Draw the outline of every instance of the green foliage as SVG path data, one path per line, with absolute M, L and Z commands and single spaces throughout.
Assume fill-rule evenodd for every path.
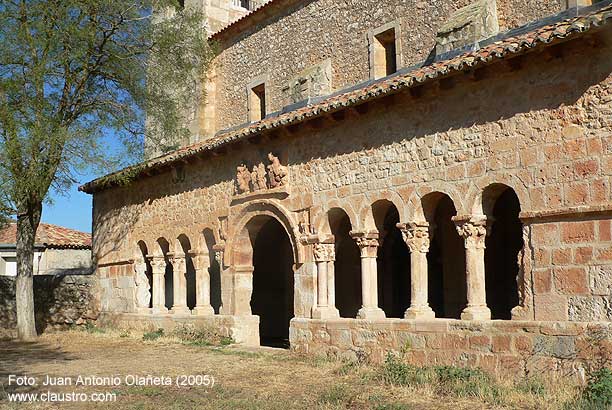
M 181 325 L 174 328 L 171 333 L 171 336 L 175 337 L 184 343 L 197 346 L 226 346 L 234 343 L 233 339 L 222 335 L 218 331 L 218 330 L 212 327 L 198 327 L 191 325 Z
M 146 341 L 154 341 L 160 338 L 164 335 L 164 330 L 161 328 L 157 329 L 157 330 L 144 333 L 143 336 L 143 340 Z
M 165 150 L 175 148 L 178 139 L 187 136 L 187 115 L 194 102 L 202 97 L 199 83 L 204 77 L 213 54 L 206 38 L 201 11 L 189 8 L 173 11 L 178 4 L 176 0 L 12 0 L 0 2 L 0 215 L 28 212 L 43 203 L 51 188 L 63 193 L 84 171 L 103 172 L 140 160 L 146 119 L 147 134 Z M 122 141 L 124 149 L 109 149 L 110 138 Z
M 603 368 L 593 373 L 589 379 L 588 383 L 583 392 L 583 399 L 592 406 L 600 406 L 597 408 L 612 408 L 612 369 Z
M 543 397 L 546 393 L 547 389 L 545 384 L 540 378 L 531 376 L 520 380 L 514 386 L 516 390 L 522 393 L 531 394 L 535 396 Z
M 318 404 L 327 404 L 336 405 L 344 402 L 351 398 L 351 394 L 345 385 L 337 384 L 339 385 L 334 385 L 329 388 L 321 393 L 318 400 Z
M 491 376 L 479 369 L 461 368 L 451 366 L 419 367 L 403 363 L 400 357 L 389 353 L 381 369 L 381 376 L 384 382 L 394 385 L 403 386 L 418 386 L 428 384 L 434 385 L 438 394 L 447 394 L 459 397 L 479 397 L 488 400 L 495 400 L 500 394 L 500 390 Z
M 84 325 L 83 330 L 86 332 L 92 334 L 102 334 L 106 333 L 106 330 L 102 328 L 98 327 L 93 323 L 92 322 L 88 322 Z

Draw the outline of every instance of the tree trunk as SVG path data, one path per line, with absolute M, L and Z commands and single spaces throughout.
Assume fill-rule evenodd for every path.
M 42 210 L 42 204 L 36 204 L 26 207 L 25 212 L 20 212 L 17 221 L 17 267 L 16 290 L 17 328 L 19 339 L 24 341 L 33 340 L 37 337 L 35 322 L 33 286 L 33 267 L 35 236 L 40 221 Z

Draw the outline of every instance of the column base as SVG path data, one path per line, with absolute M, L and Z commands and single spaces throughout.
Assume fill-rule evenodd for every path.
M 461 314 L 461 319 L 464 320 L 474 321 L 475 320 L 491 320 L 491 313 L 490 309 L 486 306 L 467 306 Z
M 426 306 L 412 306 L 407 309 L 404 316 L 405 319 L 416 320 L 428 320 L 435 319 L 435 312 L 429 306 L 425 305 Z
M 175 315 L 191 315 L 191 310 L 186 306 L 173 306 L 169 313 Z
M 197 306 L 193 309 L 192 313 L 193 315 L 202 316 L 212 316 L 216 313 L 215 312 L 212 306 L 208 305 L 209 306 Z
M 167 308 L 165 307 L 154 307 L 150 309 L 150 313 L 153 314 L 168 314 L 169 312 Z
M 373 320 L 386 318 L 386 316 L 383 310 L 377 307 L 362 307 L 358 312 L 358 318 L 361 319 Z
M 136 310 L 138 314 L 151 314 L 152 312 L 152 308 L 146 308 L 140 307 Z
M 312 313 L 312 319 L 331 319 L 340 317 L 338 309 L 334 307 L 328 306 L 324 306 L 320 307 L 314 307 Z

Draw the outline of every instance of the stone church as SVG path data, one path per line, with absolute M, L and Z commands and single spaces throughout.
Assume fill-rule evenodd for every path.
M 191 0 L 207 13 L 210 38 L 220 49 L 203 87 L 207 95 L 190 114 L 191 139 L 173 152 L 163 154 L 146 142 L 147 159 L 126 186 L 123 170 L 85 184 L 80 189 L 93 195 L 93 247 L 103 319 L 118 326 L 172 327 L 178 323 L 212 326 L 242 344 L 290 347 L 300 352 L 354 359 L 382 360 L 388 352 L 403 351 L 411 363 L 479 366 L 493 372 L 555 371 L 580 373 L 596 355 L 612 358 L 612 0 L 272 0 L 265 2 L 222 0 Z

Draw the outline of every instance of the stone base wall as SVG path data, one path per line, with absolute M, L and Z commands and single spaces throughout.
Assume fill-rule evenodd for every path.
M 292 349 L 298 352 L 350 360 L 366 360 L 381 363 L 389 353 L 403 355 L 407 362 L 418 366 L 447 365 L 470 367 L 479 367 L 494 374 L 551 374 L 584 378 L 588 371 L 599 366 L 612 364 L 612 323 L 596 322 L 573 322 L 501 321 L 473 322 L 439 319 L 421 322 L 389 319 L 377 322 L 351 319 L 324 320 L 292 319 L 290 337 Z
M 77 325 L 84 325 L 89 320 L 95 320 L 97 316 L 97 301 L 95 297 L 96 277 L 92 275 L 79 275 L 53 276 L 42 275 L 34 277 L 34 292 L 36 323 L 38 333 L 51 329 L 61 329 Z M 11 330 L 16 326 L 15 277 L 0 277 L 0 329 Z
M 135 329 L 144 330 L 157 329 L 161 328 L 167 331 L 181 325 L 189 324 L 199 327 L 211 327 L 217 330 L 222 336 L 230 337 L 237 343 L 249 346 L 259 346 L 259 317 L 254 315 L 250 316 L 233 316 L 225 315 L 203 316 L 175 316 L 170 314 L 164 315 L 129 314 L 102 313 L 97 322 L 97 326 L 125 329 Z

